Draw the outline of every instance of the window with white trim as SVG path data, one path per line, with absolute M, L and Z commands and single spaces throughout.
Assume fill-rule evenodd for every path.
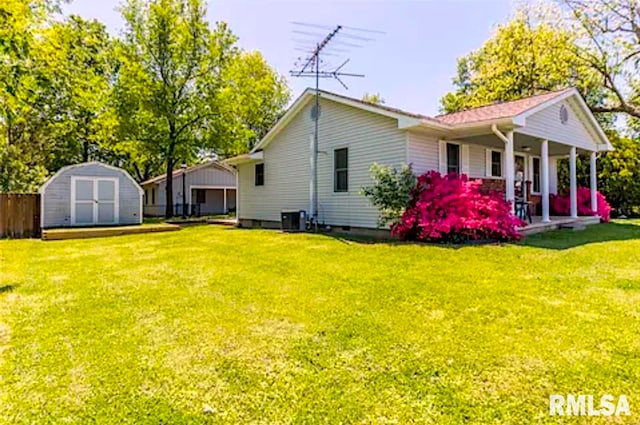
M 502 177 L 503 163 L 503 155 L 502 151 L 487 149 L 486 176 L 491 177 Z
M 334 149 L 334 192 L 348 192 L 348 148 L 343 148 L 339 149 Z
M 459 144 L 450 143 L 446 143 L 446 174 L 452 173 L 461 174 L 461 149 Z
M 264 186 L 264 163 L 258 163 L 260 164 L 255 164 L 254 173 L 254 182 L 255 186 Z

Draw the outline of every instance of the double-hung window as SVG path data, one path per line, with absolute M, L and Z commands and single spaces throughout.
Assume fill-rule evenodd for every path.
M 499 151 L 492 151 L 491 154 L 491 175 L 494 177 L 501 177 L 502 175 L 502 153 Z
M 460 145 L 451 143 L 446 143 L 446 154 L 447 174 L 452 173 L 460 174 L 461 170 L 461 164 Z
M 334 192 L 348 192 L 348 148 L 343 148 L 339 149 L 334 149 Z
M 260 163 L 255 165 L 255 186 L 264 186 L 264 163 Z

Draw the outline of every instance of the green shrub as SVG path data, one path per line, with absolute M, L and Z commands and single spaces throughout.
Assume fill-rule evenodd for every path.
M 379 212 L 378 227 L 384 227 L 398 223 L 403 213 L 409 202 L 410 195 L 415 186 L 417 181 L 412 169 L 411 165 L 403 164 L 399 171 L 395 168 L 374 163 L 370 168 L 371 177 L 374 183 L 372 187 L 364 187 L 361 193 L 369 199 L 373 205 L 377 207 Z

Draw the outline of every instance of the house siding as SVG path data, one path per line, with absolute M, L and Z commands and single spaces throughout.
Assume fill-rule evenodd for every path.
M 415 174 L 420 175 L 431 170 L 438 170 L 439 166 L 438 161 L 439 153 L 438 138 L 421 133 L 411 132 L 407 132 L 407 162 L 411 164 Z
M 397 120 L 321 98 L 320 134 L 318 149 L 318 217 L 321 224 L 336 226 L 349 226 L 367 228 L 376 228 L 378 211 L 360 192 L 362 188 L 371 185 L 370 168 L 374 162 L 397 167 L 407 160 L 406 133 L 397 129 Z M 239 165 L 240 219 L 279 221 L 281 210 L 309 210 L 310 159 L 310 141 L 313 134 L 313 122 L 310 117 L 311 105 L 306 105 L 264 150 L 265 178 L 264 186 L 258 187 L 254 185 L 254 164 Z M 334 193 L 334 149 L 348 148 L 348 192 Z
M 411 163 L 415 174 L 420 175 L 431 170 L 440 170 L 440 147 L 438 138 L 424 133 L 412 132 L 407 132 L 406 138 L 407 144 L 407 162 Z M 469 177 L 476 178 L 486 177 L 486 150 L 484 146 L 455 141 L 452 142 L 461 144 L 468 153 L 468 155 L 462 152 L 462 170 L 468 170 Z
M 215 186 L 221 188 L 225 187 L 230 188 L 236 188 L 236 182 L 234 172 L 221 168 L 213 163 L 211 165 L 186 174 L 185 177 L 185 185 L 187 189 L 187 203 L 191 203 L 189 196 L 191 186 Z M 166 181 L 160 181 L 162 182 L 150 184 L 144 186 L 145 190 L 149 190 L 154 187 L 156 188 L 156 206 L 162 206 L 166 205 Z M 173 204 L 182 204 L 182 175 L 178 175 L 173 177 Z M 152 205 L 150 202 L 146 205 Z
M 589 127 L 585 124 L 588 118 L 574 105 L 573 101 L 566 100 L 552 105 L 545 109 L 532 115 L 526 119 L 526 126 L 517 130 L 517 132 L 573 146 L 587 150 L 596 150 L 596 146 L 592 140 L 598 140 L 598 135 L 590 133 Z M 567 122 L 563 124 L 560 119 L 560 110 L 563 104 L 567 109 L 569 118 Z
M 42 228 L 71 227 L 71 180 L 73 176 L 118 178 L 119 188 L 119 217 L 118 224 L 141 224 L 140 210 L 142 198 L 139 188 L 123 170 L 115 169 L 96 163 L 91 163 L 68 169 L 52 177 L 51 181 L 42 189 Z
M 488 174 L 486 164 L 486 153 L 487 149 L 483 146 L 479 145 L 469 144 L 469 177 L 474 178 L 485 178 Z

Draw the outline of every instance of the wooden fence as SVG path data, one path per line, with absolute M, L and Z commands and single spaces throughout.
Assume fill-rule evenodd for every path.
M 40 225 L 40 194 L 22 194 L 0 193 L 0 238 L 22 238 L 39 237 L 41 232 Z

